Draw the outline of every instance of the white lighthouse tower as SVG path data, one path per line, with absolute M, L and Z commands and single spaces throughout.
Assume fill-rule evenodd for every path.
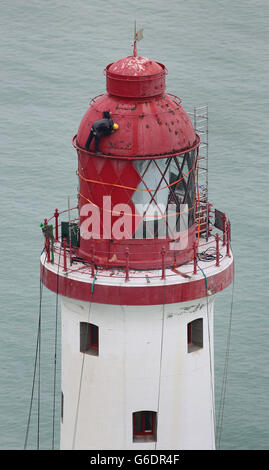
M 166 68 L 162 64 L 134 55 L 106 66 L 106 92 L 92 99 L 73 140 L 78 156 L 78 206 L 72 210 L 56 211 L 51 219 L 45 220 L 45 249 L 41 257 L 41 274 L 44 285 L 61 296 L 62 330 L 62 392 L 61 449 L 163 449 L 215 449 L 213 317 L 215 295 L 233 281 L 233 259 L 230 247 L 230 226 L 223 214 L 207 202 L 207 187 L 203 187 L 203 198 L 199 192 L 199 180 L 201 139 L 178 98 L 165 91 Z M 94 152 L 94 141 L 87 151 L 85 147 L 93 122 L 103 119 L 106 110 L 119 126 L 118 130 L 100 139 L 99 154 Z

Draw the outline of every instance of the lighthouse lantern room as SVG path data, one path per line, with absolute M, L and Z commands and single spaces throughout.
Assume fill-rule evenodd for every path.
M 216 294 L 230 285 L 233 279 L 233 258 L 230 245 L 230 224 L 225 214 L 208 203 L 206 185 L 199 184 L 199 177 L 206 164 L 202 151 L 203 137 L 195 124 L 199 114 L 195 115 L 194 125 L 178 97 L 167 92 L 165 84 L 167 70 L 163 64 L 135 54 L 110 64 L 105 68 L 106 92 L 92 99 L 73 140 L 78 159 L 77 173 L 79 181 L 77 206 L 60 211 L 56 209 L 52 217 L 44 220 L 43 228 L 45 245 L 41 258 L 41 280 L 46 287 L 61 297 L 62 362 L 61 369 L 62 404 L 60 449 L 215 449 L 215 437 L 213 307 Z M 94 124 L 108 114 L 118 129 L 101 137 L 97 154 L 93 140 L 88 149 L 86 144 Z

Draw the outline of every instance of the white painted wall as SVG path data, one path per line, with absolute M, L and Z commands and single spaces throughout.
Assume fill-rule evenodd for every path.
M 63 421 L 61 427 L 61 449 L 183 449 L 214 449 L 213 390 L 214 378 L 210 376 L 214 369 L 213 360 L 213 297 L 208 298 L 208 315 L 206 299 L 162 306 L 117 306 L 80 302 L 62 297 L 62 391 L 64 395 Z M 134 443 L 132 436 L 132 412 L 144 410 L 158 411 L 157 442 L 141 443 Z M 99 326 L 99 357 L 80 353 L 80 322 L 90 322 Z M 187 323 L 198 318 L 203 318 L 204 348 L 191 353 L 187 353 Z M 161 371 L 160 394 L 159 389 L 160 365 Z M 209 352 L 209 341 L 211 345 L 211 362 Z M 163 330 L 163 346 L 161 355 L 162 332 Z M 210 342 L 208 338 L 208 328 L 210 332 Z

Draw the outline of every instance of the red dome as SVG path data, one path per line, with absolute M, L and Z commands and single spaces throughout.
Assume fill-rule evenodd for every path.
M 141 101 L 129 100 L 112 96 L 108 94 L 105 94 L 93 101 L 83 118 L 78 131 L 76 142 L 81 147 L 85 146 L 91 127 L 94 121 L 102 119 L 104 111 L 109 110 L 114 121 L 119 125 L 119 129 L 111 135 L 101 139 L 99 148 L 102 153 L 115 156 L 128 157 L 152 155 L 160 155 L 180 152 L 192 148 L 198 144 L 198 138 L 195 132 L 191 121 L 188 115 L 182 106 L 180 100 L 172 95 L 166 94 L 149 100 Z
M 104 154 L 124 157 L 155 156 L 182 152 L 197 146 L 199 141 L 189 117 L 181 104 L 181 100 L 173 95 L 165 93 L 165 83 L 166 69 L 164 65 L 143 57 L 128 56 L 113 63 L 106 67 L 107 93 L 91 101 L 91 105 L 83 118 L 78 131 L 76 142 L 81 147 L 85 146 L 93 122 L 102 119 L 104 111 L 109 110 L 114 121 L 119 125 L 119 129 L 110 135 L 101 139 L 99 150 Z
M 163 66 L 160 64 L 147 58 L 139 56 L 129 56 L 119 60 L 109 65 L 107 69 L 112 73 L 124 76 L 146 76 L 158 74 L 163 71 Z

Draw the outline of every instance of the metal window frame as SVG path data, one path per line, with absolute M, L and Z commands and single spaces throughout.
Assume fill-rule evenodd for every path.
M 87 322 L 80 322 L 80 352 L 84 354 L 88 354 L 92 352 L 93 351 L 96 353 L 100 352 L 99 351 L 99 328 L 97 325 Z M 93 328 L 97 328 L 96 333 L 97 331 L 97 341 L 95 344 L 93 341 Z M 81 344 L 81 328 L 85 328 L 85 332 L 84 330 L 83 333 L 85 340 L 85 344 Z
M 99 328 L 98 326 L 91 323 L 89 323 L 89 327 L 90 343 L 90 349 L 93 349 L 98 350 L 99 348 Z M 97 343 L 93 343 L 93 328 L 96 328 L 97 336 Z
M 155 434 L 155 420 L 156 412 L 147 410 L 142 410 L 144 411 L 138 411 L 133 413 L 133 435 L 136 436 L 151 436 Z M 142 431 L 140 432 L 136 431 L 135 426 L 135 418 L 136 414 L 138 414 L 141 413 L 142 419 Z M 151 415 L 151 430 L 149 431 L 145 431 L 145 413 L 150 413 Z
M 168 200 L 167 206 L 173 200 L 177 207 L 179 206 L 180 202 L 176 193 L 176 190 L 179 184 L 179 182 L 175 184 L 175 188 L 171 186 L 169 181 L 167 181 L 166 174 L 170 168 L 172 162 L 174 161 L 178 170 L 178 176 L 183 179 L 181 181 L 184 187 L 184 199 L 182 203 L 194 204 L 195 196 L 195 190 L 194 190 L 191 202 L 190 188 L 192 180 L 194 180 L 194 187 L 195 185 L 195 170 L 198 154 L 195 148 L 192 152 L 194 152 L 193 159 L 193 165 L 192 170 L 189 174 L 187 180 L 185 179 L 183 170 L 188 156 L 191 152 L 192 151 L 186 151 L 182 156 L 182 163 L 180 164 L 178 160 L 178 156 L 173 156 L 166 158 L 166 163 L 164 172 L 161 170 L 156 160 L 151 160 L 142 174 L 139 173 L 136 167 L 135 168 L 140 178 L 140 183 L 142 182 L 145 188 L 150 196 L 150 200 L 147 204 L 147 209 L 144 211 L 143 216 L 145 215 L 151 203 L 154 202 L 161 214 L 162 212 L 156 200 L 156 196 L 163 181 L 169 187 L 169 191 Z M 157 186 L 154 190 L 154 192 L 149 189 L 145 181 L 144 182 L 144 177 L 153 161 L 160 174 L 160 180 Z M 166 224 L 168 231 L 172 229 L 169 226 L 169 221 L 166 216 Z M 194 214 L 194 208 L 189 212 Z M 177 215 L 177 223 L 180 216 L 181 215 Z M 193 217 L 193 224 L 189 224 L 189 226 L 193 225 L 195 221 Z

